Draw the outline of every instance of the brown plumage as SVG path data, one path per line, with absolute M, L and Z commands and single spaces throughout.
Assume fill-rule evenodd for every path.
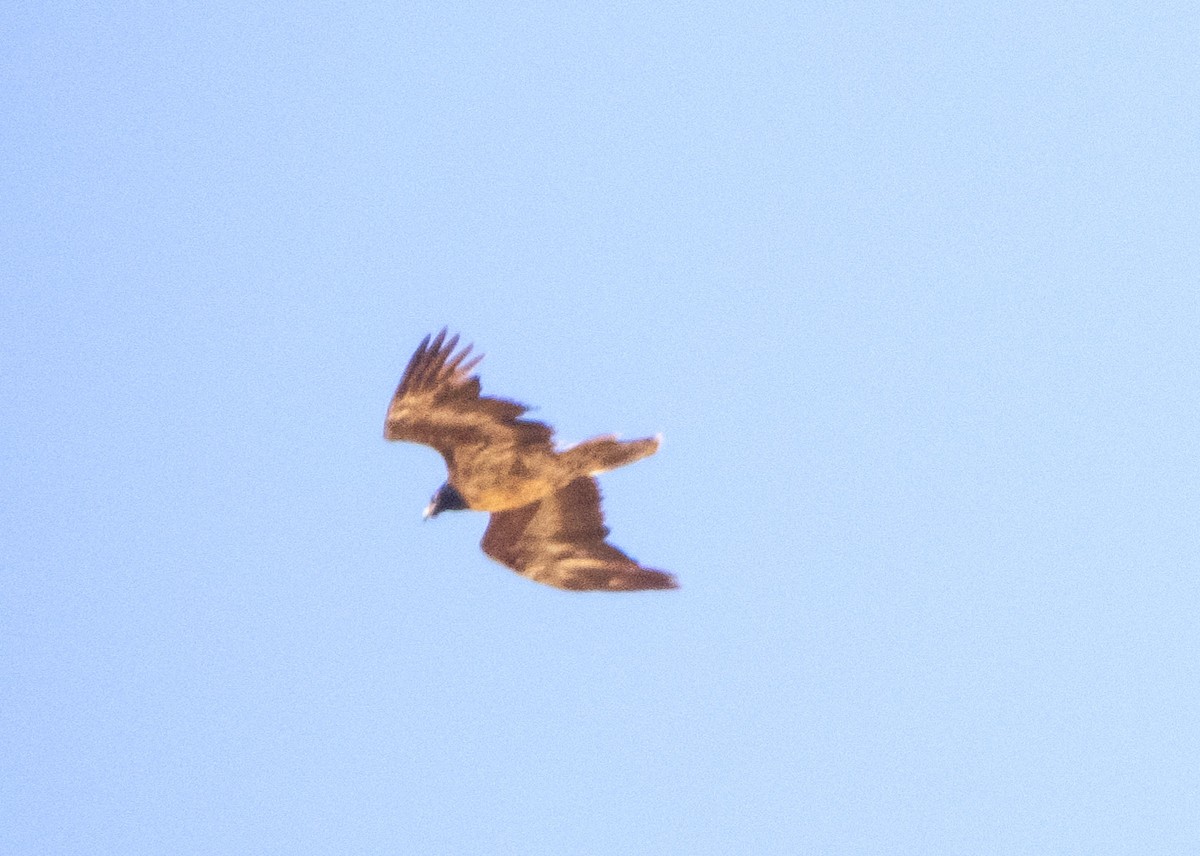
M 420 443 L 435 448 L 445 459 L 449 478 L 435 494 L 425 514 L 428 518 L 446 510 L 478 510 L 492 513 L 481 547 L 488 556 L 537 582 L 569 590 L 634 590 L 676 588 L 672 575 L 643 567 L 604 540 L 610 530 L 604 526 L 598 487 L 592 476 L 653 454 L 659 447 L 658 437 L 621 442 L 611 435 L 594 438 L 560 452 L 554 448 L 550 426 L 520 417 L 529 409 L 517 402 L 480 395 L 479 377 L 470 374 L 483 355 L 470 356 L 472 345 L 457 351 L 458 335 L 447 340 L 445 328 L 434 339 L 427 335 L 411 358 L 387 412 L 384 438 Z

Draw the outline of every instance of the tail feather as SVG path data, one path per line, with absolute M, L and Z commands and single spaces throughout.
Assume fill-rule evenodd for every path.
M 660 446 L 661 438 L 657 437 L 626 441 L 617 440 L 614 436 L 603 436 L 584 441 L 561 453 L 561 458 L 573 472 L 583 475 L 594 475 L 626 465 L 654 454 Z
M 607 582 L 607 589 L 615 591 L 667 590 L 679 588 L 678 584 L 672 574 L 639 566 L 635 569 L 628 570 L 614 574 Z

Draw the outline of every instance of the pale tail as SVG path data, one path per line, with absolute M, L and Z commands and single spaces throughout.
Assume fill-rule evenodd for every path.
M 654 454 L 659 449 L 660 437 L 649 438 L 627 441 L 621 441 L 611 436 L 603 436 L 584 441 L 562 452 L 560 457 L 573 471 L 583 475 L 593 475 L 623 466 Z

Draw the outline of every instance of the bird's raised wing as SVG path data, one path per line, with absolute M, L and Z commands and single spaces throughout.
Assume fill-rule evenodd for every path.
M 493 513 L 481 545 L 487 555 L 532 580 L 562 589 L 626 591 L 676 588 L 677 584 L 671 574 L 643 567 L 604 540 L 610 531 L 604 524 L 599 490 L 594 479 L 583 476 L 559 491 L 527 506 L 508 511 Z
M 482 354 L 468 358 L 473 347 L 469 345 L 455 353 L 458 335 L 447 339 L 444 329 L 434 337 L 426 336 L 410 360 L 388 409 L 384 431 L 385 439 L 421 443 L 437 449 L 449 463 L 457 446 L 478 444 L 497 445 L 552 446 L 552 430 L 544 423 L 518 418 L 529 409 L 513 401 L 480 395 L 479 377 L 469 374 L 482 358 Z

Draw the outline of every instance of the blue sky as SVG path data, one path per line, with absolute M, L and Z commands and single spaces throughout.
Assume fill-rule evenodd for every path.
M 851 854 L 1195 853 L 1200 845 L 1200 603 L 1196 431 L 1200 313 L 1200 16 L 1191 4 L 463 4 L 209 4 L 8 4 L 0 15 L 0 452 L 0 754 L 0 848 L 8 853 Z M 419 516 L 444 471 L 434 451 L 381 440 L 385 405 L 414 346 L 444 324 L 480 347 L 484 390 L 531 403 L 565 443 L 601 433 L 666 435 L 659 455 L 602 478 L 614 543 L 682 581 L 672 593 L 570 595 L 524 581 L 480 554 L 483 515 Z

